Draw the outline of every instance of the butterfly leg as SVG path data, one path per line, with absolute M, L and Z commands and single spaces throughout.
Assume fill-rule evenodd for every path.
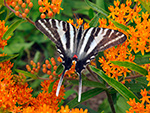
M 67 70 L 64 70 L 61 76 L 57 87 L 56 96 L 60 95 L 59 94 L 60 88 L 62 84 L 64 75 Z
M 82 87 L 82 82 L 81 73 L 79 73 L 79 85 L 78 98 L 78 102 L 82 101 L 81 100 Z

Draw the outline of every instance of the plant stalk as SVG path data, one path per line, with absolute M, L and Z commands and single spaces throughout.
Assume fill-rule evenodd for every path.
M 112 112 L 112 113 L 116 113 L 114 106 L 114 104 L 111 96 L 107 90 L 105 90 L 105 91 L 107 95 L 108 99 Z

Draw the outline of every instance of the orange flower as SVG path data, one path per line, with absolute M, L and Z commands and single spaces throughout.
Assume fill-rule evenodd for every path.
M 68 106 L 63 107 L 65 106 L 61 106 L 60 112 L 59 110 L 57 113 L 88 113 L 88 112 L 87 108 L 86 110 L 81 109 L 83 108 L 79 109 L 78 108 L 72 109 L 70 110 Z
M 74 61 L 71 67 L 65 74 L 65 76 L 68 76 L 70 78 L 78 77 L 77 76 L 75 72 L 75 63 Z
M 60 7 L 62 0 L 52 0 L 52 1 L 51 5 L 49 1 L 48 3 L 48 0 L 38 0 L 38 4 L 42 7 L 39 8 L 39 10 L 42 14 L 41 13 L 41 18 L 46 18 L 45 12 L 46 13 L 48 17 L 53 17 L 57 12 L 59 15 L 60 10 L 62 10 L 64 9 Z
M 16 90 L 14 84 L 15 86 L 15 82 L 12 79 L 13 75 L 10 74 L 12 73 L 11 69 L 13 65 L 13 64 L 10 63 L 12 62 L 7 61 L 5 62 L 0 63 L 0 108 L 5 111 L 6 110 L 10 111 L 17 110 L 15 111 L 20 111 L 20 109 L 21 108 L 17 107 L 16 106 L 17 99 L 15 98 Z
M 138 5 L 134 7 L 136 8 L 131 8 L 131 4 L 132 4 L 131 0 L 127 0 L 126 3 L 127 4 L 120 4 L 119 0 L 113 2 L 115 6 L 110 6 L 109 9 L 111 12 L 109 16 L 109 17 L 114 19 L 116 21 L 124 25 L 127 25 L 129 21 L 133 22 L 133 20 L 136 24 L 136 26 L 134 27 L 128 25 L 127 27 L 129 28 L 128 33 L 118 28 L 110 21 L 108 21 L 108 26 L 106 25 L 107 23 L 106 19 L 99 19 L 100 27 L 108 28 L 117 30 L 121 32 L 122 32 L 128 36 L 129 36 L 126 42 L 116 48 L 111 48 L 105 51 L 104 54 L 106 58 L 106 60 L 103 59 L 105 58 L 101 58 L 100 57 L 99 62 L 103 64 L 101 66 L 108 76 L 114 77 L 117 79 L 118 76 L 122 76 L 123 73 L 125 77 L 127 72 L 131 72 L 128 69 L 115 66 L 108 61 L 112 61 L 114 60 L 123 61 L 128 61 L 133 62 L 134 58 L 135 57 L 131 54 L 131 50 L 132 51 L 136 52 L 134 53 L 141 52 L 143 56 L 145 53 L 146 52 L 150 52 L 150 26 L 149 28 L 150 24 L 149 18 L 148 20 L 149 15 L 147 12 L 145 13 L 142 12 L 142 15 L 138 13 L 141 11 L 141 7 Z M 130 46 L 130 49 L 127 47 Z
M 129 101 L 127 103 L 131 106 L 128 112 L 127 110 L 126 113 L 135 113 L 133 112 L 140 113 L 149 113 L 150 111 L 150 104 L 149 106 L 150 100 L 149 102 L 150 96 L 147 96 L 148 90 L 147 92 L 145 88 L 144 90 L 141 90 L 141 92 L 142 98 L 139 100 L 142 100 L 141 104 L 140 102 L 137 102 L 136 104 L 135 99 L 131 100 L 133 99 L 129 99 Z
M 52 80 L 45 80 L 45 81 L 41 83 L 41 86 L 44 88 L 41 88 L 43 91 L 39 93 L 37 97 L 32 99 L 29 103 L 30 105 L 36 109 L 38 109 L 38 107 L 45 104 L 49 106 L 51 108 L 55 110 L 56 110 L 60 109 L 58 107 L 59 101 L 60 103 L 63 98 L 64 100 L 64 88 L 62 84 L 58 97 L 57 98 L 56 93 L 58 82 L 60 80 L 58 80 L 54 83 L 52 91 L 49 93 L 48 91 L 49 85 L 54 81 Z
M 146 89 L 142 90 L 141 88 L 141 93 L 142 97 L 143 98 L 139 99 L 143 101 L 140 103 L 144 104 L 146 102 L 150 103 L 149 99 L 150 97 L 150 96 L 147 96 L 147 92 Z
M 128 26 L 129 28 L 128 32 L 131 36 L 129 40 L 130 45 L 131 49 L 132 52 L 132 49 L 135 53 L 140 52 L 144 55 L 144 52 L 149 52 L 150 50 L 149 44 L 150 40 L 150 32 L 149 28 L 150 22 L 148 19 L 149 15 L 147 12 L 145 13 L 142 12 L 142 15 L 138 13 L 141 11 L 141 7 L 140 6 L 136 6 L 134 9 L 130 8 L 131 4 L 132 4 L 131 0 L 127 0 L 126 3 L 126 7 L 125 4 L 121 4 L 119 9 L 119 5 L 117 4 L 120 4 L 119 1 L 114 1 L 114 3 L 116 7 L 110 6 L 109 9 L 111 12 L 109 16 L 110 17 L 112 17 L 116 21 L 125 25 L 131 20 L 131 22 L 135 21 L 136 25 L 135 28 Z
M 16 2 L 16 0 L 8 0 L 5 2 L 9 5 L 10 5 L 14 2 Z
M 69 23 L 76 27 L 78 29 L 81 24 L 82 26 L 83 22 L 83 19 L 80 18 L 76 20 L 76 23 L 78 24 L 74 24 L 74 21 L 70 19 L 67 21 Z M 84 30 L 90 27 L 89 24 L 90 23 L 84 23 L 83 27 L 84 27 Z
M 105 72 L 109 77 L 116 78 L 116 80 L 118 80 L 118 76 L 122 76 L 122 73 L 126 78 L 126 73 L 129 72 L 130 72 L 127 68 L 121 67 L 118 66 L 111 63 L 109 62 L 112 61 L 126 61 L 133 62 L 134 58 L 130 52 L 128 48 L 129 43 L 127 41 L 125 42 L 121 45 L 118 45 L 117 48 L 113 47 L 104 51 L 104 53 L 106 60 L 103 58 L 105 57 L 99 58 L 99 62 L 100 62 L 102 67 Z
M 0 48 L 4 49 L 4 46 L 8 45 L 7 44 L 7 40 L 10 39 L 11 36 L 10 36 L 6 39 L 2 39 L 3 36 L 6 31 L 7 31 L 8 27 L 7 25 L 5 28 L 5 21 L 3 20 L 2 22 L 0 19 Z
M 88 112 L 87 108 L 86 110 L 81 109 L 83 108 L 79 109 L 77 108 L 73 109 L 69 109 L 69 107 L 67 106 L 63 107 L 65 106 L 61 106 L 61 108 L 58 112 L 54 109 L 49 107 L 49 105 L 44 104 L 40 106 L 39 105 L 38 109 L 34 109 L 34 107 L 31 107 L 23 108 L 23 112 L 21 113 L 88 113 Z

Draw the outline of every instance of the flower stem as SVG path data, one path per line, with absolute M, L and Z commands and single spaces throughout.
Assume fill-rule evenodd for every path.
M 105 91 L 107 95 L 108 99 L 112 112 L 112 113 L 116 113 L 114 106 L 113 101 L 111 96 L 107 90 L 105 90 Z
M 8 9 L 14 13 L 15 13 L 17 12 L 13 9 L 8 5 L 7 6 L 6 0 L 4 0 L 4 4 Z M 23 18 L 21 14 L 20 13 L 18 17 L 25 19 L 32 24 L 35 25 L 35 23 L 33 21 L 26 17 L 27 18 Z

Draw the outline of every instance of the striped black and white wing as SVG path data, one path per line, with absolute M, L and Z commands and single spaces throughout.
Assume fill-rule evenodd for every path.
M 74 26 L 69 23 L 62 21 L 54 19 L 40 19 L 35 22 L 36 27 L 43 33 L 52 41 L 56 44 L 57 50 L 60 54 L 61 59 L 62 57 L 64 68 L 65 68 L 60 78 L 57 89 L 56 94 L 57 97 L 59 94 L 60 88 L 63 81 L 63 79 L 65 72 L 71 68 L 72 62 L 72 58 L 75 52 L 75 43 L 74 43 L 76 39 L 77 35 L 76 37 L 78 31 L 77 30 Z
M 83 64 L 85 65 L 90 62 L 91 59 L 95 58 L 95 56 L 98 52 L 103 51 L 109 48 L 117 45 L 122 43 L 127 39 L 126 35 L 118 31 L 110 29 L 104 28 L 93 27 L 91 28 L 90 28 L 86 30 L 82 33 L 82 38 L 81 36 L 80 42 L 78 48 L 77 54 L 79 62 L 78 60 L 78 62 L 80 65 Z M 80 68 L 79 71 L 81 70 Z
M 49 38 L 51 38 L 49 39 L 55 43 L 57 47 L 57 50 L 60 54 L 60 56 L 63 60 L 65 56 L 70 58 L 73 56 L 73 52 L 75 48 L 74 47 L 74 42 L 76 35 L 77 30 L 74 26 L 69 23 L 62 21 L 54 19 L 40 19 L 35 22 L 36 27 Z

